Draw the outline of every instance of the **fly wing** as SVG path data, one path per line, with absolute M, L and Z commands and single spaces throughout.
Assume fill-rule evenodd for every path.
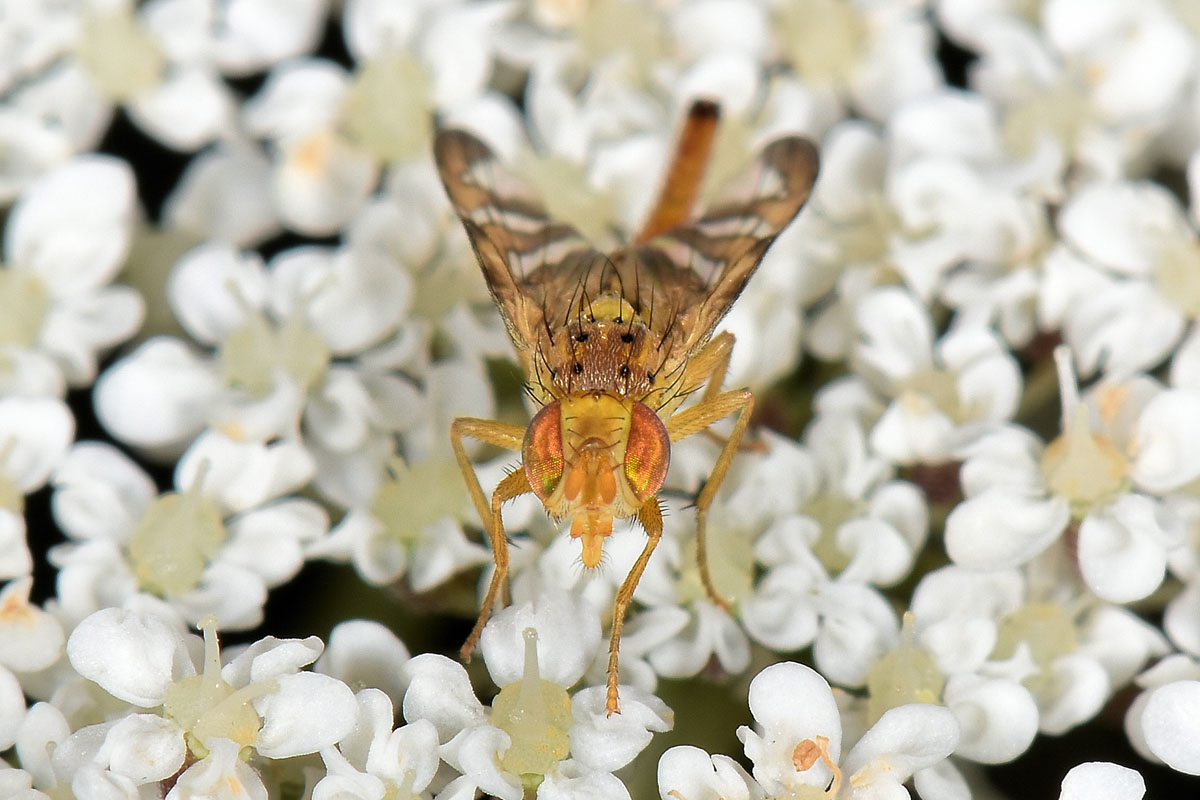
M 670 372 L 682 364 L 711 338 L 713 331 L 745 287 L 770 245 L 806 203 L 817 176 L 819 160 L 815 146 L 804 138 L 789 136 L 772 141 L 743 173 L 725 189 L 722 198 L 695 221 L 676 227 L 630 253 L 642 278 L 638 281 L 640 297 L 634 307 L 653 310 L 644 315 L 659 338 L 663 368 Z
M 558 317 L 567 317 L 570 298 L 577 294 L 582 278 L 597 265 L 607 263 L 607 257 L 592 248 L 572 226 L 550 219 L 533 189 L 503 166 L 484 142 L 461 130 L 441 130 L 434 143 L 435 160 L 448 195 L 467 232 L 490 291 L 502 315 L 510 335 L 527 365 L 540 330 L 562 324 Z

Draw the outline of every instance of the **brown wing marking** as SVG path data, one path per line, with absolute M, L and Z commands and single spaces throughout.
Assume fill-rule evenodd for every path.
M 724 193 L 725 197 L 693 223 L 681 225 L 636 250 L 637 262 L 650 274 L 671 268 L 691 270 L 698 277 L 687 290 L 692 297 L 670 297 L 674 286 L 688 286 L 676 277 L 641 282 L 666 292 L 668 307 L 678 312 L 680 318 L 654 321 L 664 345 L 663 367 L 670 371 L 704 345 L 741 292 L 775 238 L 793 219 L 807 200 L 817 175 L 819 162 L 816 147 L 806 140 L 795 136 L 782 138 L 770 143 L 753 163 Z M 651 301 L 662 302 L 662 298 L 645 298 L 643 305 Z
M 488 146 L 474 136 L 461 130 L 440 130 L 434 144 L 434 157 L 449 197 L 468 234 L 488 286 L 517 348 L 525 354 L 533 347 L 538 329 L 552 316 L 563 288 L 574 287 L 576 267 L 605 257 L 593 250 L 572 226 L 550 220 L 532 188 L 503 167 Z

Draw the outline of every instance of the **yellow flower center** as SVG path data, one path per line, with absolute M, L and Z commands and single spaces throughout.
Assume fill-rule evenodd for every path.
M 189 749 L 198 760 L 206 757 L 209 751 L 205 743 L 213 738 L 227 738 L 239 744 L 247 754 L 262 725 L 262 721 L 251 704 L 251 700 L 274 691 L 277 687 L 272 680 L 236 689 L 222 678 L 215 618 L 210 616 L 201 622 L 205 643 L 205 662 L 202 674 L 182 678 L 168 687 L 163 707 L 165 715 L 175 720 L 185 731 Z
M 572 723 L 571 702 L 566 688 L 540 678 L 537 656 L 537 631 L 531 627 L 524 630 L 525 650 L 524 674 L 521 679 L 502 688 L 493 701 L 491 723 L 510 735 L 511 745 L 500 758 L 501 766 L 506 770 L 521 777 L 526 788 L 536 788 L 554 765 L 568 756 L 570 748 L 568 732 Z
M 0 268 L 0 346 L 30 347 L 36 343 L 44 320 L 50 305 L 50 295 L 44 284 L 35 274 L 22 270 Z
M 1200 318 L 1200 243 L 1194 240 L 1180 241 L 1173 239 L 1164 243 L 1159 249 L 1154 280 L 1162 297 L 1192 319 Z
M 930 654 L 910 642 L 904 643 L 878 660 L 868 675 L 867 686 L 869 694 L 868 711 L 869 724 L 874 724 L 887 710 L 910 703 L 939 703 L 946 680 Z
M 214 555 L 226 541 L 227 535 L 220 513 L 213 501 L 193 491 L 181 493 L 167 493 L 156 499 L 146 511 L 130 538 L 129 551 L 135 574 L 141 586 L 150 592 L 166 596 L 178 596 L 194 588 Z
M 76 55 L 102 92 L 111 99 L 118 102 L 128 101 L 159 84 L 162 80 L 166 65 L 165 56 L 150 33 L 143 29 L 128 10 L 90 17 L 84 24 L 81 37 L 76 49 Z
M 341 127 L 347 138 L 378 161 L 387 162 L 407 160 L 427 150 L 432 136 L 432 88 L 424 67 L 410 53 L 396 52 L 362 64 L 348 87 L 343 101 Z
M 779 44 L 798 75 L 807 82 L 845 85 L 866 46 L 868 28 L 854 5 L 843 0 L 795 0 L 781 5 L 775 20 Z
M 280 368 L 306 389 L 317 383 L 330 363 L 331 353 L 323 339 L 306 326 L 299 312 L 291 314 L 282 325 L 274 326 L 259 312 L 250 312 L 243 326 L 229 335 L 220 347 L 219 358 L 223 378 L 228 385 L 242 388 L 253 394 L 261 396 L 268 394 L 274 385 L 273 376 Z
M 426 461 L 410 467 L 397 457 L 388 466 L 389 477 L 380 484 L 369 510 L 384 524 L 390 538 L 400 543 L 411 543 L 419 540 L 427 527 L 444 518 L 460 519 L 465 494 L 457 464 L 452 461 Z
M 1092 432 L 1089 423 L 1089 410 L 1081 403 L 1075 406 L 1070 424 L 1058 438 L 1048 444 L 1042 457 L 1041 466 L 1047 486 L 1052 492 L 1068 499 L 1075 517 L 1081 517 L 1091 509 L 1114 498 L 1124 490 L 1128 483 L 1127 474 L 1128 460 L 1107 437 Z

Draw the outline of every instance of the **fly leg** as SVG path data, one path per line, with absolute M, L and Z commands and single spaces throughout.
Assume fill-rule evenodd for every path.
M 492 548 L 495 568 L 476 623 L 460 651 L 461 659 L 468 662 L 485 625 L 505 584 L 509 565 L 508 541 L 504 532 L 501 509 L 504 502 L 531 491 L 524 469 L 519 469 L 506 476 L 495 489 L 489 505 L 472 464 L 463 445 L 463 437 L 468 436 L 506 449 L 521 450 L 525 429 L 498 421 L 464 417 L 455 419 L 451 426 L 451 441 L 457 462 L 471 497 L 486 531 Z

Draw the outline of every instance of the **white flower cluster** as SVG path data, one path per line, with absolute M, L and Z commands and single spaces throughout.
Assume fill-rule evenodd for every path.
M 1186 0 L 14 0 L 0 4 L 0 794 L 18 800 L 302 799 L 307 800 L 614 800 L 658 794 L 664 800 L 965 800 L 995 797 L 987 771 L 1117 708 L 1142 769 L 1183 783 L 1200 775 L 1200 11 Z M 322 640 L 270 637 L 267 599 L 315 559 L 351 565 L 362 580 L 430 613 L 429 631 L 478 600 L 493 561 L 447 436 L 455 416 L 525 420 L 510 343 L 430 158 L 437 125 L 472 129 L 544 197 L 549 212 L 604 246 L 646 218 L 683 111 L 700 96 L 718 101 L 723 116 L 702 193 L 707 200 L 767 140 L 794 132 L 820 142 L 823 170 L 807 210 L 778 238 L 723 326 L 737 336 L 727 383 L 756 390 L 759 414 L 708 514 L 707 556 L 718 605 L 700 579 L 692 502 L 711 474 L 723 429 L 677 443 L 663 495 L 665 534 L 635 593 L 621 643 L 621 714 L 605 714 L 608 612 L 646 541 L 641 527 L 617 525 L 598 570 L 582 569 L 579 548 L 526 496 L 503 509 L 512 547 L 511 600 L 484 628 L 478 647 L 489 678 L 438 652 L 413 653 L 378 621 L 343 620 Z M 1031 793 L 1071 800 L 1141 800 L 1147 788 L 1139 771 L 1080 754 L 1065 778 L 1026 779 Z M 124 117 L 136 134 L 187 159 L 160 210 L 148 198 L 158 165 L 108 135 Z M 748 712 L 728 720 L 658 698 L 660 678 L 748 696 Z M 705 741 L 736 731 L 744 759 L 677 744 L 655 759 L 639 753 L 678 722 L 674 742 Z M 489 493 L 516 462 L 482 447 L 469 452 Z M 90 405 L 107 439 L 79 439 L 90 427 Z

